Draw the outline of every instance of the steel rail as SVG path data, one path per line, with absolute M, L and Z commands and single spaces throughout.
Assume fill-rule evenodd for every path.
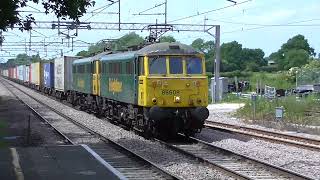
M 214 145 L 192 137 L 188 138 L 193 141 L 193 143 L 187 142 L 188 143 L 180 142 L 165 142 L 158 139 L 156 140 L 169 148 L 182 153 L 188 156 L 193 158 L 198 161 L 205 163 L 221 170 L 225 172 L 229 175 L 237 179 L 301 179 L 313 179 L 303 175 L 262 161 L 257 160 L 247 156 L 239 154 L 223 148 Z M 184 135 L 180 134 L 179 135 L 184 137 Z
M 205 127 L 212 129 L 227 131 L 228 131 L 244 135 L 269 141 L 274 142 L 282 143 L 283 144 L 287 144 L 308 149 L 320 151 L 320 140 L 311 138 L 304 137 L 277 132 L 259 129 L 244 126 L 236 125 L 225 123 L 213 121 L 205 121 Z
M 46 118 L 41 115 L 32 107 L 28 104 L 26 103 L 12 91 L 12 89 L 2 81 L 0 81 L 1 84 L 13 95 L 14 95 L 15 98 L 29 109 L 35 116 L 46 124 L 50 126 L 54 131 L 69 143 L 73 145 L 75 145 L 75 143 L 69 138 L 64 134 L 57 128 L 49 122 Z M 11 83 L 10 85 L 12 86 Z
M 93 135 L 97 136 L 100 139 L 107 144 L 111 144 L 113 147 L 113 153 L 118 153 L 119 155 L 119 152 L 115 151 L 115 149 L 121 152 L 121 156 L 125 155 L 126 156 L 131 159 L 133 159 L 139 163 L 144 163 L 142 167 L 146 168 L 151 167 L 149 168 L 155 170 L 154 174 L 160 174 L 160 175 L 154 179 L 156 179 L 160 178 L 159 176 L 165 177 L 164 179 L 182 179 L 160 167 L 154 163 L 146 159 L 134 152 L 120 144 L 110 139 L 90 128 L 78 122 L 72 118 L 51 107 L 50 106 L 35 98 L 18 87 L 10 82 L 11 83 L 7 82 L 8 83 L 12 86 L 38 103 L 43 106 L 44 106 L 55 113 L 71 122 L 77 126 Z M 106 146 L 101 147 L 94 144 L 91 148 L 101 154 L 103 153 L 103 157 L 105 156 L 109 158 L 113 158 L 114 159 L 112 154 L 111 154 L 106 151 L 112 151 L 112 149 L 111 148 L 103 149 L 107 147 Z M 123 168 L 130 164 L 127 160 L 126 162 L 120 162 L 124 164 L 124 166 L 119 166 L 119 162 L 115 163 L 116 169 L 120 167 L 119 172 L 125 174 L 129 174 L 127 175 L 132 176 L 131 172 L 124 171 L 129 168 Z M 142 180 L 143 179 L 145 175 L 147 179 L 152 178 L 149 174 L 151 173 L 149 171 L 148 174 L 141 175 L 141 173 L 140 172 L 139 176 Z M 131 169 L 135 169 L 137 174 L 138 172 L 137 168 L 130 167 Z M 147 168 L 146 170 L 143 170 L 143 172 L 147 172 Z M 137 178 L 136 176 L 132 179 Z M 41 116 L 38 112 L 37 114 Z M 130 177 L 127 178 L 130 179 Z

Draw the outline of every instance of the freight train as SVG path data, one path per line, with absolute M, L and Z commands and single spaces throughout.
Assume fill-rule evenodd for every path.
M 52 62 L 46 63 L 39 62 L 10 68 L 2 71 L 2 75 L 38 90 L 56 97 L 61 100 L 64 100 L 81 109 L 105 118 L 113 122 L 134 130 L 148 136 L 158 136 L 166 138 L 170 138 L 178 133 L 183 133 L 189 137 L 200 131 L 209 115 L 207 107 L 208 103 L 208 81 L 205 71 L 205 62 L 203 53 L 197 51 L 190 46 L 178 43 L 156 43 L 144 47 L 136 51 L 116 52 L 109 51 L 87 58 L 64 56 L 56 59 Z

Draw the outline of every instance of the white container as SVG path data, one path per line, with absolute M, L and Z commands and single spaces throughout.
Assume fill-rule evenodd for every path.
M 25 77 L 24 82 L 30 82 L 30 66 L 28 65 L 26 65 L 25 70 Z
M 57 58 L 54 61 L 54 84 L 55 90 L 65 92 L 72 89 L 72 62 L 76 59 L 80 58 L 81 57 L 72 56 L 74 57 L 68 56 L 65 56 Z
M 4 77 L 8 77 L 8 73 L 9 74 L 7 69 L 5 70 L 4 71 L 3 69 L 2 74 Z
M 25 72 L 24 73 L 25 69 L 25 65 L 21 65 L 17 67 L 17 77 L 18 75 L 17 79 L 21 81 L 23 81 L 24 80 Z

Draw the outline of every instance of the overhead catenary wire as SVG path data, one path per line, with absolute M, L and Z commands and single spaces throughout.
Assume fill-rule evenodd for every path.
M 232 7 L 246 3 L 250 2 L 251 1 L 253 0 L 244 0 L 246 1 L 239 2 L 235 4 L 230 5 L 215 9 L 207 11 L 201 13 L 197 13 L 197 14 L 184 17 L 169 21 L 170 23 L 173 22 L 179 21 L 195 17 L 206 14 L 221 10 L 222 10 Z
M 320 26 L 320 24 L 296 24 L 299 23 L 309 22 L 313 21 L 320 20 L 320 19 L 311 19 L 307 20 L 296 21 L 280 24 L 260 24 L 259 27 L 248 28 L 244 29 L 244 28 L 239 29 L 225 32 L 220 33 L 223 34 L 233 33 L 240 32 L 252 30 L 261 29 L 269 27 L 311 27 Z

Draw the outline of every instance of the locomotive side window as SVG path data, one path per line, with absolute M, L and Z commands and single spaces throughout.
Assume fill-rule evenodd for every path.
M 126 62 L 126 74 L 133 74 L 133 66 L 132 62 Z
M 144 57 L 139 57 L 138 62 L 139 60 L 139 75 L 144 75 Z
M 154 57 L 149 57 L 149 73 L 152 74 L 167 74 L 166 63 L 166 58 L 163 56 L 158 56 Z
M 183 72 L 183 65 L 182 58 L 180 57 L 170 57 L 169 63 L 170 65 L 170 74 L 182 74 Z
M 92 65 L 91 64 L 87 64 L 86 67 L 86 73 L 92 73 Z
M 85 71 L 85 65 L 79 65 L 77 68 L 77 72 L 80 73 L 84 73 Z
M 203 70 L 202 69 L 202 60 L 200 58 L 196 57 L 189 57 L 191 58 L 187 58 L 186 63 L 187 74 L 202 74 Z

